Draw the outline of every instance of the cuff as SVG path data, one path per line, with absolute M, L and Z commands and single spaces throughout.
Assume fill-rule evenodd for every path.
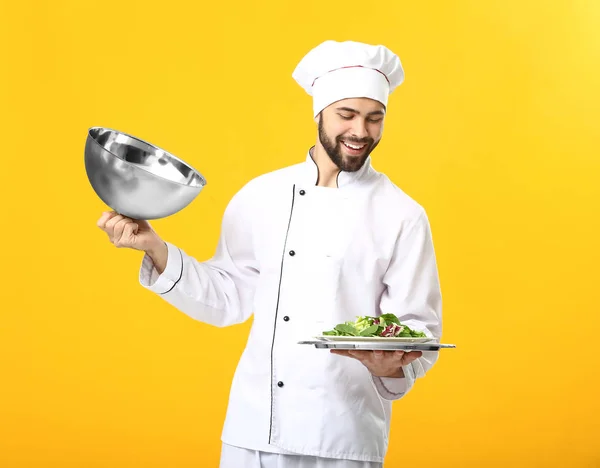
M 414 373 L 411 364 L 403 367 L 404 377 L 400 378 L 378 377 L 373 376 L 374 383 L 381 397 L 388 400 L 395 400 L 400 398 L 408 392 L 412 387 L 414 383 Z
M 172 290 L 181 279 L 183 274 L 183 255 L 180 249 L 165 241 L 168 249 L 168 254 L 166 267 L 162 274 L 158 273 L 151 258 L 148 254 L 144 255 L 139 273 L 139 281 L 142 286 L 158 294 L 166 294 Z

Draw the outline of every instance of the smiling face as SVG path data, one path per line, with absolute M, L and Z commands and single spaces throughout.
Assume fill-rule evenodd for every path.
M 380 102 L 366 98 L 354 98 L 352 99 L 345 99 L 332 104 L 323 110 L 320 114 L 318 125 L 319 141 L 325 151 L 333 162 L 341 171 L 352 172 L 358 171 L 363 165 L 370 154 L 380 142 L 383 130 L 383 122 L 385 115 L 385 107 Z

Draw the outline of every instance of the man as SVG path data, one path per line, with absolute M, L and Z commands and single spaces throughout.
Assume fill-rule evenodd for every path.
M 352 42 L 327 41 L 307 53 L 292 75 L 313 99 L 313 113 L 319 135 L 304 162 L 257 177 L 236 193 L 225 210 L 219 242 L 214 258 L 201 263 L 170 242 L 163 241 L 148 223 L 105 212 L 98 223 L 115 245 L 145 251 L 140 272 L 140 284 L 192 318 L 220 327 L 241 323 L 255 314 L 249 339 L 234 376 L 222 438 L 221 468 L 296 467 L 381 468 L 387 450 L 392 401 L 402 398 L 437 361 L 437 352 L 329 352 L 297 342 L 359 316 L 392 313 L 408 326 L 439 339 L 441 334 L 441 297 L 429 223 L 423 208 L 371 166 L 371 153 L 381 140 L 389 93 L 405 79 L 399 58 L 385 47 Z

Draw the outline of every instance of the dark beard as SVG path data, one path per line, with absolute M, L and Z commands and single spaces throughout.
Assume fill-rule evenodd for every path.
M 318 131 L 319 139 L 326 152 L 335 165 L 342 171 L 349 172 L 356 172 L 363 166 L 366 160 L 379 143 L 368 137 L 362 139 L 348 138 L 343 138 L 344 141 L 358 145 L 367 143 L 367 147 L 363 155 L 359 158 L 345 158 L 342 154 L 342 138 L 338 135 L 335 142 L 331 141 L 324 132 L 323 117 L 322 113 L 319 120 Z

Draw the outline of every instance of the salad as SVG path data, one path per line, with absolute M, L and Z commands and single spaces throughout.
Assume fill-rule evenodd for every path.
M 357 320 L 353 322 L 348 321 L 335 326 L 334 329 L 322 332 L 324 336 L 346 336 L 369 337 L 427 337 L 427 335 L 423 332 L 413 330 L 406 325 L 402 324 L 394 314 L 388 313 L 378 317 L 366 316 L 357 316 Z

